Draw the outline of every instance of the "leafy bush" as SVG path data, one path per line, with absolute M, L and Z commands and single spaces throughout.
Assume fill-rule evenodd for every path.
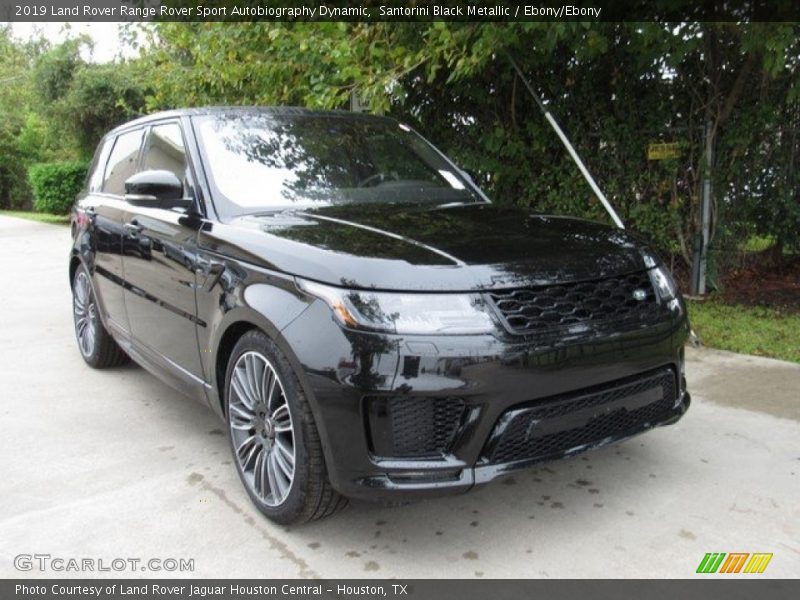
M 87 171 L 87 164 L 83 162 L 55 162 L 32 165 L 28 171 L 28 177 L 34 196 L 34 207 L 36 211 L 60 214 L 66 214 L 70 209 L 77 195 L 83 186 Z

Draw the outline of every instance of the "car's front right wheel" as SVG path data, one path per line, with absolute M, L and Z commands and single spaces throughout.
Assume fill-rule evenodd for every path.
M 268 336 L 259 330 L 252 330 L 241 337 L 235 346 L 228 363 L 225 381 L 225 400 L 230 442 L 238 474 L 253 503 L 270 519 L 281 524 L 297 524 L 331 515 L 346 506 L 346 500 L 333 489 L 328 478 L 320 440 L 309 405 L 296 374 L 283 353 Z

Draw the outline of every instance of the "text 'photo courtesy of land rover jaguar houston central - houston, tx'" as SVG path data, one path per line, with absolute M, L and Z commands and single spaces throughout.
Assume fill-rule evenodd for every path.
M 107 134 L 97 150 L 86 185 L 75 206 L 69 269 L 78 349 L 89 366 L 106 368 L 132 359 L 180 391 L 209 405 L 226 423 L 236 469 L 252 502 L 269 517 L 284 524 L 330 515 L 352 498 L 406 500 L 462 491 L 531 464 L 575 454 L 678 420 L 690 404 L 683 372 L 683 346 L 689 331 L 684 304 L 667 269 L 645 244 L 623 230 L 593 222 L 493 204 L 464 171 L 407 126 L 385 117 L 297 109 L 209 108 L 164 112 L 128 123 Z

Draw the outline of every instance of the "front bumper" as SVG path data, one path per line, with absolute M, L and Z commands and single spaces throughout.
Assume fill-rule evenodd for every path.
M 544 462 L 565 458 L 614 443 L 620 442 L 645 432 L 655 426 L 663 426 L 673 424 L 680 419 L 689 407 L 691 400 L 688 392 L 683 392 L 673 409 L 664 415 L 664 420 L 645 427 L 631 434 L 601 438 L 592 443 L 566 449 L 561 452 L 495 464 L 480 464 L 470 467 L 462 467 L 458 461 L 443 460 L 441 464 L 434 464 L 430 461 L 419 461 L 416 465 L 406 461 L 378 461 L 376 467 L 386 469 L 385 473 L 369 476 L 355 482 L 358 486 L 349 488 L 349 495 L 370 499 L 410 500 L 434 496 L 466 492 L 476 485 L 486 484 L 497 478 Z
M 316 301 L 282 333 L 302 367 L 302 378 L 321 437 L 331 484 L 343 495 L 367 499 L 408 500 L 464 491 L 520 468 L 599 447 L 678 420 L 691 404 L 683 373 L 683 347 L 689 331 L 683 308 L 663 322 L 624 332 L 598 330 L 579 339 L 551 341 L 544 345 L 499 331 L 493 335 L 467 336 L 397 336 L 343 330 L 332 319 L 328 306 Z M 516 438 L 502 442 L 499 434 L 509 434 L 509 424 Z M 648 385 L 648 376 L 663 383 Z M 554 406 L 565 407 L 560 415 Z

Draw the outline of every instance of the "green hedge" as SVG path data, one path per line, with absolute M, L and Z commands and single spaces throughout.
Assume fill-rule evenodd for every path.
M 88 165 L 83 162 L 54 162 L 33 165 L 28 170 L 28 177 L 33 193 L 34 199 L 33 203 L 35 211 L 67 215 L 77 195 L 82 189 L 86 176 Z

